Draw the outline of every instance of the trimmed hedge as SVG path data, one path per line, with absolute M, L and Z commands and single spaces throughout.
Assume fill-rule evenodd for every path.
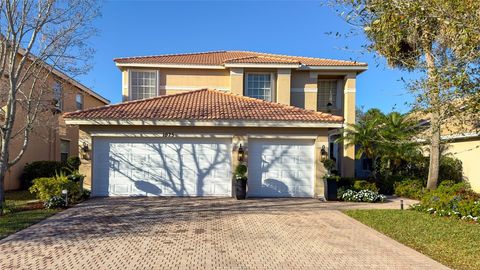
M 81 164 L 80 157 L 69 157 L 64 163 L 57 161 L 36 161 L 29 164 L 25 165 L 21 178 L 22 188 L 26 190 L 32 186 L 32 181 L 37 178 L 53 177 L 59 174 L 69 174 L 75 175 L 75 172 L 78 171 Z
M 35 161 L 25 166 L 23 172 L 21 179 L 22 181 L 22 185 L 23 189 L 29 189 L 32 185 L 32 181 L 37 178 L 48 177 L 52 177 L 56 175 L 64 172 L 64 164 L 60 162 L 56 161 Z

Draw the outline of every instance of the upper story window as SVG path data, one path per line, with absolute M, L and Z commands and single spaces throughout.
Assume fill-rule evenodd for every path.
M 63 104 L 62 93 L 63 91 L 61 82 L 55 81 L 53 85 L 53 97 L 55 109 L 60 110 L 60 111 L 63 110 Z
M 272 75 L 269 73 L 247 73 L 246 82 L 245 95 L 253 98 L 262 99 L 268 101 L 272 101 Z
M 130 71 L 130 99 L 132 100 L 143 99 L 158 96 L 157 85 L 157 71 Z
M 319 80 L 318 82 L 317 105 L 318 109 L 326 109 L 337 108 L 337 87 L 338 83 L 337 80 Z
M 83 110 L 84 107 L 83 102 L 84 104 L 83 99 L 83 95 L 81 94 L 76 94 L 76 99 L 75 97 L 76 105 L 76 109 L 79 110 Z

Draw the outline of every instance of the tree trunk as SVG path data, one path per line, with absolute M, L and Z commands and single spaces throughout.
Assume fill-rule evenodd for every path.
M 441 136 L 439 104 L 439 91 L 438 86 L 436 82 L 435 65 L 435 61 L 431 51 L 431 44 L 426 51 L 426 60 L 428 72 L 428 89 L 427 89 L 430 100 L 431 115 L 430 120 L 430 151 L 429 170 L 427 184 L 427 189 L 436 189 L 438 182 L 439 171 L 440 161 L 440 136 Z
M 430 148 L 430 156 L 429 169 L 427 185 L 427 189 L 434 189 L 437 187 L 438 183 L 439 170 L 440 160 L 440 128 L 436 128 L 432 130 Z

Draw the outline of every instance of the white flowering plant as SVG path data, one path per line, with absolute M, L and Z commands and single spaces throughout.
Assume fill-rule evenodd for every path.
M 362 190 L 356 191 L 349 189 L 342 194 L 341 199 L 345 201 L 354 202 L 367 202 L 371 203 L 380 202 L 384 202 L 386 198 L 386 196 L 370 190 Z
M 473 192 L 470 187 L 463 183 L 443 183 L 435 190 L 429 191 L 422 196 L 421 202 L 412 206 L 412 209 L 417 211 L 426 212 L 433 215 L 444 217 L 449 217 L 463 220 L 476 223 L 480 223 L 480 194 Z

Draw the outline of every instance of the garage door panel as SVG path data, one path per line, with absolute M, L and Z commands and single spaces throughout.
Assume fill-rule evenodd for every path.
M 176 196 L 231 196 L 230 140 L 224 139 L 166 139 L 104 138 L 94 138 L 94 184 L 91 192 L 96 196 L 121 195 L 153 195 Z
M 313 197 L 313 182 L 314 174 L 313 170 L 314 152 L 314 140 L 283 140 L 249 139 L 249 156 L 248 165 L 249 171 L 248 194 L 252 197 Z

